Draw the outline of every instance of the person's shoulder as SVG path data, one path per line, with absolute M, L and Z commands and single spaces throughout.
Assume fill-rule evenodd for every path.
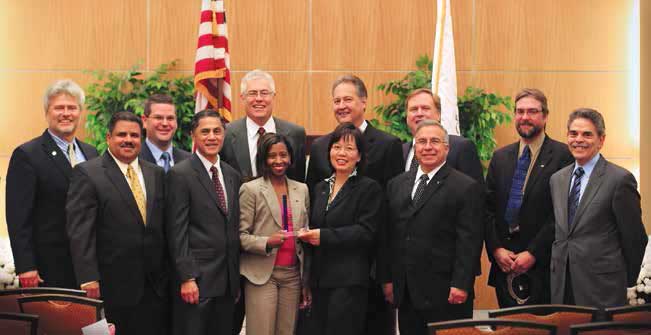
M 369 123 L 367 127 L 366 131 L 368 131 L 370 135 L 379 140 L 383 142 L 397 142 L 401 144 L 402 146 L 402 142 L 398 137 L 387 132 L 377 128 L 373 126 Z
M 220 160 L 220 166 L 224 175 L 229 174 L 240 179 L 241 179 L 241 174 L 234 168 L 229 164 L 223 160 Z
M 304 127 L 286 120 L 275 117 L 273 117 L 274 121 L 275 122 L 277 127 L 283 128 L 288 130 L 292 132 L 297 132 L 305 134 L 305 129 Z
M 508 144 L 495 150 L 493 154 L 492 158 L 499 158 L 505 155 L 507 155 L 513 152 L 518 150 L 519 144 L 520 143 L 516 141 L 516 142 Z

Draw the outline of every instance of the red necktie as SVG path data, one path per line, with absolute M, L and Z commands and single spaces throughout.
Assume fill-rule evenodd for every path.
M 212 166 L 210 170 L 212 174 L 212 180 L 214 184 L 215 190 L 217 195 L 218 205 L 226 214 L 228 213 L 228 209 L 227 209 L 224 190 L 219 179 L 219 173 L 216 167 Z

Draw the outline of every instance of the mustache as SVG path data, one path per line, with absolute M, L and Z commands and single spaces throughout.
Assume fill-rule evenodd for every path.
M 132 142 L 124 142 L 120 144 L 120 147 L 123 148 L 135 148 L 135 144 Z
M 572 148 L 584 148 L 584 149 L 589 147 L 589 145 L 588 144 L 580 143 L 576 143 L 571 145 Z

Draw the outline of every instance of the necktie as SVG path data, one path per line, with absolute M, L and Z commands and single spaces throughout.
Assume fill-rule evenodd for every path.
M 415 205 L 417 205 L 421 198 L 424 192 L 427 185 L 427 182 L 429 178 L 427 174 L 424 174 L 420 176 L 418 185 L 417 186 L 412 202 Z
M 575 214 L 579 204 L 581 184 L 581 179 L 585 172 L 582 167 L 578 167 L 574 172 L 574 179 L 568 200 L 568 227 L 571 227 L 573 220 Z
M 170 168 L 170 164 L 171 158 L 168 152 L 163 152 L 161 156 L 161 158 L 163 161 L 163 167 L 165 172 L 168 172 Z
M 522 154 L 518 160 L 515 172 L 512 179 L 512 183 L 506 208 L 504 220 L 508 224 L 510 233 L 518 232 L 519 228 L 518 220 L 515 220 L 519 212 L 522 202 L 524 184 L 531 160 L 531 155 L 529 147 L 525 146 Z
M 146 224 L 146 206 L 145 197 L 137 175 L 132 166 L 128 165 L 127 171 L 126 175 L 129 182 L 129 185 L 136 202 L 144 223 Z
M 216 167 L 212 166 L 210 170 L 212 174 L 212 180 L 214 184 L 215 190 L 217 195 L 218 205 L 226 214 L 228 213 L 228 209 L 227 209 L 225 197 L 224 190 L 219 179 L 219 173 Z
M 258 131 L 257 132 L 259 135 L 260 136 L 264 135 L 266 132 L 265 128 L 263 127 L 259 127 Z
M 411 161 L 409 171 L 415 171 L 418 167 L 419 166 L 418 161 L 414 155 Z
M 74 144 L 68 144 L 67 151 L 68 158 L 71 165 L 73 167 L 77 164 L 76 155 L 75 151 Z

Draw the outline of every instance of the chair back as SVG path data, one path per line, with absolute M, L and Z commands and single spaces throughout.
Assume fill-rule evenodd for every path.
M 60 294 L 84 297 L 86 295 L 85 291 L 61 288 L 45 287 L 36 287 L 32 288 L 20 288 L 0 291 L 0 312 L 20 313 L 20 309 L 16 298 L 33 295 L 46 294 Z
M 38 316 L 29 314 L 13 313 L 0 313 L 0 334 L 23 335 L 37 335 L 38 325 Z
M 647 335 L 651 334 L 651 323 L 637 322 L 630 322 L 609 321 L 605 322 L 599 322 L 570 326 L 571 335 Z
M 651 323 L 651 303 L 642 305 L 630 306 L 607 308 L 605 310 L 606 319 L 609 321 L 636 322 L 642 322 Z
M 570 335 L 569 326 L 576 324 L 582 324 L 595 321 L 599 312 L 597 308 L 567 305 L 530 305 L 528 306 L 521 306 L 489 311 L 488 314 L 490 318 L 494 318 L 511 320 L 532 321 L 556 325 L 558 335 Z
M 493 319 L 478 320 L 470 319 L 465 320 L 461 320 L 441 322 L 428 324 L 428 327 L 430 335 L 556 335 L 556 326 L 537 322 L 521 321 Z M 477 327 L 486 328 L 484 330 Z
M 84 297 L 50 294 L 36 295 L 18 298 L 18 302 L 22 313 L 26 313 L 38 315 L 40 320 L 39 325 L 40 331 L 48 335 L 81 334 L 81 328 L 96 322 L 104 318 L 103 304 L 101 300 L 92 299 Z

